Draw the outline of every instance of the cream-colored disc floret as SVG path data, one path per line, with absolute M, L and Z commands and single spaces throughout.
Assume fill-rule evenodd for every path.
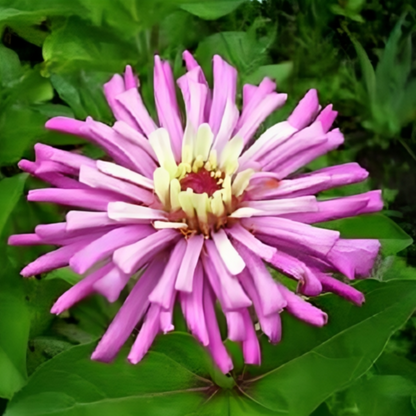
M 204 123 L 196 131 L 188 124 L 184 132 L 181 159 L 179 165 L 175 160 L 171 145 L 169 134 L 165 128 L 159 128 L 150 134 L 149 141 L 157 157 L 160 167 L 154 171 L 154 189 L 162 208 L 167 214 L 167 222 L 157 220 L 154 224 L 155 228 L 174 228 L 179 229 L 186 235 L 201 233 L 208 238 L 212 229 L 216 230 L 223 226 L 236 210 L 254 172 L 253 168 L 238 172 L 238 161 L 244 146 L 242 138 L 235 136 L 221 149 L 216 145 L 213 132 L 208 124 Z

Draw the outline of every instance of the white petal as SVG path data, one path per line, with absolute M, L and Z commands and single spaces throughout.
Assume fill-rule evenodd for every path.
M 200 125 L 198 129 L 195 142 L 194 153 L 194 157 L 202 156 L 202 160 L 204 161 L 208 160 L 209 154 L 213 141 L 213 135 L 210 126 L 206 123 Z
M 212 233 L 211 235 L 216 247 L 227 269 L 232 275 L 236 275 L 242 272 L 245 267 L 244 261 L 238 253 L 228 238 L 224 230 L 221 229 L 215 233 Z
M 168 171 L 160 167 L 155 170 L 153 175 L 154 181 L 155 192 L 161 202 L 165 207 L 169 206 L 170 198 L 170 194 L 169 190 L 170 186 L 170 176 Z
M 175 222 L 159 221 L 155 221 L 153 224 L 154 228 L 157 229 L 165 229 L 169 228 L 174 229 L 187 229 L 188 227 L 187 223 Z
M 168 131 L 164 128 L 159 128 L 151 133 L 149 136 L 149 141 L 151 145 L 157 156 L 160 166 L 168 171 L 172 178 L 175 176 L 177 170 L 177 166 L 172 149 L 170 137 Z
M 109 202 L 107 210 L 109 218 L 121 222 L 135 222 L 135 220 L 162 220 L 166 219 L 165 215 L 163 211 L 153 209 L 133 204 L 126 203 L 117 201 L 118 202 Z

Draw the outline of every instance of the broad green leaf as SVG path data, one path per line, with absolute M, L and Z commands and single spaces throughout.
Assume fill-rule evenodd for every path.
M 385 281 L 395 279 L 411 279 L 416 280 L 416 268 L 406 265 L 406 260 L 402 258 L 394 256 L 390 256 L 385 259 L 381 264 L 379 268 L 379 272 L 377 269 L 377 274 L 380 279 Z
M 6 412 L 6 416 L 39 416 L 51 413 L 57 416 L 79 415 L 81 411 L 84 416 L 101 414 L 102 416 L 127 415 L 136 415 L 139 409 L 140 415 L 174 415 L 180 416 L 196 412 L 213 391 L 213 384 L 199 374 L 208 372 L 203 366 L 204 360 L 203 351 L 195 352 L 196 342 L 191 336 L 175 334 L 183 339 L 176 344 L 169 341 L 169 335 L 160 338 L 166 338 L 166 351 L 158 350 L 158 345 L 136 366 L 128 364 L 125 359 L 127 352 L 125 348 L 113 364 L 105 364 L 91 361 L 89 357 L 95 346 L 90 344 L 74 347 L 54 357 L 38 369 L 31 377 L 27 385 L 13 397 Z M 201 354 L 194 364 L 192 358 L 188 361 L 186 355 Z M 200 368 L 194 368 L 198 363 L 202 363 Z
M 262 342 L 263 362 L 260 368 L 250 367 L 249 371 L 254 377 L 243 382 L 240 386 L 247 396 L 267 409 L 275 411 L 277 415 L 286 415 L 307 416 L 321 403 L 336 391 L 344 389 L 366 372 L 381 353 L 387 341 L 394 331 L 401 327 L 416 307 L 416 283 L 412 281 L 394 281 L 383 283 L 373 280 L 360 282 L 355 287 L 366 294 L 366 304 L 360 308 L 344 302 L 332 295 L 319 297 L 315 302 L 329 314 L 329 323 L 324 328 L 313 328 L 284 315 L 283 330 L 283 340 L 278 346 L 272 346 L 267 341 Z
M 264 77 L 268 77 L 276 81 L 277 85 L 279 86 L 287 80 L 291 74 L 293 70 L 293 63 L 289 61 L 290 62 L 283 62 L 279 64 L 271 65 L 264 65 L 257 68 L 254 72 L 249 75 L 244 79 L 244 83 L 248 83 L 257 85 L 262 81 Z
M 379 375 L 396 375 L 400 376 L 409 380 L 416 386 L 416 364 L 409 360 L 404 357 L 392 353 L 388 353 L 384 352 L 376 362 L 374 366 L 374 371 Z
M 4 86 L 11 82 L 16 80 L 22 74 L 22 70 L 19 58 L 17 54 L 12 50 L 0 44 L 0 83 Z
M 196 3 L 182 4 L 180 7 L 184 10 L 194 15 L 206 20 L 214 20 L 226 15 L 230 13 L 247 0 L 227 0 L 223 1 L 203 1 Z
M 1 259 L 0 284 L 0 376 L 0 397 L 5 398 L 11 398 L 15 392 L 21 388 L 26 382 L 26 352 L 29 333 L 30 320 L 29 313 L 25 301 L 25 294 L 22 279 L 18 274 L 10 265 L 7 259 L 4 255 L 4 247 L 0 247 L 2 252 Z
M 367 380 L 361 380 L 353 386 L 350 393 L 354 398 L 357 411 L 357 416 L 367 416 L 371 415 L 378 416 L 390 416 L 394 415 L 407 416 L 415 416 L 416 412 L 412 405 L 411 397 L 416 394 L 416 385 L 409 380 L 400 376 L 394 375 L 388 375 L 384 376 L 374 376 Z
M 22 194 L 23 192 L 25 182 L 27 178 L 27 174 L 21 174 L 8 178 L 2 179 L 0 182 L 0 196 L 1 194 L 0 203 L 0 235 L 2 234 L 4 226 L 8 220 L 10 215 Z
M 61 279 L 65 281 L 71 285 L 73 285 L 77 283 L 81 280 L 82 277 L 78 274 L 74 272 L 68 267 L 63 267 L 65 268 L 56 269 L 47 274 L 44 280 L 48 280 Z
M 395 254 L 412 244 L 412 238 L 399 227 L 396 223 L 385 216 L 377 213 L 378 214 L 364 215 L 318 224 L 323 227 L 340 231 L 343 238 L 362 238 L 377 239 L 381 241 L 383 254 L 387 256 Z

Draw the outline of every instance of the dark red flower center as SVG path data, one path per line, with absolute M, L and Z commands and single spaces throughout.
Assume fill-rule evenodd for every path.
M 194 192 L 199 194 L 206 193 L 211 197 L 215 191 L 222 189 L 221 184 L 217 183 L 222 180 L 211 175 L 211 172 L 202 167 L 197 173 L 193 172 L 189 173 L 183 178 L 180 181 L 182 191 L 186 191 L 190 187 Z

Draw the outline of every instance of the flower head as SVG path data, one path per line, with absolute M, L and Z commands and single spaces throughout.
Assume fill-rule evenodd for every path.
M 142 324 L 128 358 L 133 363 L 140 362 L 158 333 L 171 331 L 174 302 L 179 302 L 189 329 L 210 352 L 221 370 L 226 373 L 232 369 L 232 362 L 222 342 L 215 314 L 217 300 L 226 316 L 229 340 L 241 342 L 246 364 L 259 364 L 261 359 L 255 322 L 274 344 L 281 338 L 280 314 L 283 310 L 313 325 L 322 326 L 328 321 L 325 313 L 308 302 L 306 297 L 332 291 L 359 305 L 365 300 L 360 292 L 332 276 L 339 272 L 351 279 L 368 276 L 379 249 L 378 240 L 343 240 L 338 232 L 315 227 L 310 224 L 381 210 L 382 203 L 378 191 L 337 199 L 317 200 L 315 194 L 334 187 L 364 180 L 369 174 L 355 162 L 326 168 L 310 173 L 296 173 L 306 164 L 343 143 L 341 131 L 330 128 L 337 114 L 330 105 L 321 110 L 315 89 L 308 92 L 287 120 L 268 129 L 254 142 L 254 134 L 266 117 L 285 103 L 286 95 L 275 92 L 275 83 L 266 77 L 259 86 L 244 85 L 241 113 L 236 106 L 237 71 L 217 55 L 213 60 L 214 85 L 211 91 L 200 67 L 189 52 L 184 52 L 187 73 L 177 80 L 185 104 L 186 116 L 182 121 L 170 65 L 155 56 L 154 85 L 158 124 L 149 116 L 138 90 L 138 82 L 129 65 L 123 77 L 116 74 L 103 88 L 116 121 L 112 127 L 88 118 L 85 122 L 57 116 L 46 123 L 47 128 L 83 137 L 104 149 L 112 161 L 93 160 L 87 157 L 40 144 L 35 145 L 36 162 L 21 160 L 19 167 L 55 187 L 29 191 L 29 201 L 51 202 L 75 208 L 67 213 L 65 222 L 36 226 L 35 233 L 11 236 L 8 243 L 16 245 L 51 244 L 61 247 L 35 260 L 21 271 L 27 277 L 69 265 L 84 278 L 60 297 L 52 308 L 52 313 L 59 314 L 92 293 L 100 293 L 113 303 L 131 278 L 138 280 L 94 352 L 92 359 L 111 361 L 137 325 Z M 270 266 L 299 282 L 296 294 L 269 274 Z

